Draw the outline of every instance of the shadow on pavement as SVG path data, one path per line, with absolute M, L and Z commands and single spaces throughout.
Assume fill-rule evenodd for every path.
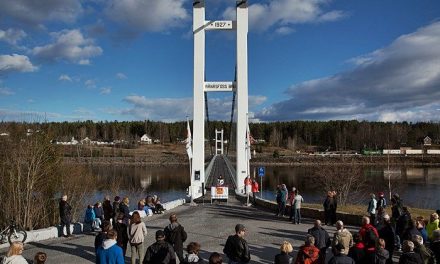
M 90 261 L 94 263 L 96 260 L 95 251 L 94 247 L 88 246 L 84 246 L 71 243 L 64 243 L 63 246 L 49 245 L 47 245 L 35 242 L 30 242 L 29 244 L 37 247 L 41 249 L 52 250 L 57 251 L 74 256 L 80 257 L 86 260 Z

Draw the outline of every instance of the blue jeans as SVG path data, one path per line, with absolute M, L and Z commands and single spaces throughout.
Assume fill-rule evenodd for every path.
M 301 221 L 301 216 L 300 209 L 293 209 L 294 214 L 293 215 L 293 223 L 295 223 L 299 224 Z

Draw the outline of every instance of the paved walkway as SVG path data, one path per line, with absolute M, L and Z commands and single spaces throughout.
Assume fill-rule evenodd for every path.
M 175 212 L 178 216 L 179 221 L 185 228 L 188 234 L 187 242 L 196 241 L 202 245 L 201 256 L 206 260 L 213 251 L 221 252 L 228 235 L 234 234 L 234 228 L 237 223 L 243 223 L 248 230 L 246 238 L 250 246 L 252 263 L 273 263 L 274 255 L 278 253 L 280 244 L 285 240 L 292 243 L 296 253 L 299 246 L 303 244 L 307 229 L 312 228 L 312 219 L 305 219 L 301 225 L 295 225 L 289 222 L 287 218 L 275 217 L 273 212 L 262 211 L 257 208 L 242 206 L 239 202 L 234 200 L 227 205 L 223 203 L 220 205 L 207 203 L 196 206 L 183 205 L 164 214 L 150 217 L 146 222 L 148 233 L 146 240 L 146 246 L 154 243 L 154 234 L 158 229 L 162 229 L 169 223 L 168 218 L 170 212 Z M 27 244 L 23 255 L 30 260 L 37 251 L 45 251 L 48 255 L 48 264 L 58 263 L 94 263 L 95 259 L 94 248 L 94 234 L 78 235 L 72 239 L 60 238 L 45 242 Z M 332 237 L 335 227 L 326 227 Z M 129 255 L 125 261 L 129 264 Z M 131 252 L 128 248 L 127 255 Z

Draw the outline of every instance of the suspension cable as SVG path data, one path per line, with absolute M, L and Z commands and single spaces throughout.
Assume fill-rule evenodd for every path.
M 211 156 L 213 156 L 213 152 L 211 143 L 210 130 L 210 121 L 209 117 L 208 102 L 207 92 L 204 92 L 205 103 L 205 107 L 207 123 L 207 129 L 208 143 L 210 148 L 210 152 Z
M 233 121 L 235 109 L 235 103 L 236 95 L 236 91 L 233 92 L 232 102 L 231 119 L 230 118 L 229 130 L 230 134 L 229 137 L 229 141 L 227 147 L 226 155 L 228 156 L 230 147 L 232 144 L 232 134 L 233 136 L 232 129 Z M 235 74 L 234 81 L 236 84 L 237 76 L 237 67 L 235 67 Z

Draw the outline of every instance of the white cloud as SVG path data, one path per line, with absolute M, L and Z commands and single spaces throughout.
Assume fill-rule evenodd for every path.
M 293 85 L 286 92 L 290 99 L 282 101 L 262 110 L 257 116 L 261 120 L 324 119 L 360 119 L 389 121 L 414 120 L 438 120 L 438 112 L 440 97 L 440 48 L 440 22 L 435 22 L 410 34 L 400 36 L 388 46 L 351 60 L 355 65 L 353 69 L 336 75 L 308 81 Z
M 9 96 L 15 94 L 13 91 L 8 88 L 4 88 L 0 87 L 0 96 Z
M 61 81 L 67 81 L 72 82 L 72 80 L 70 76 L 66 74 L 63 74 L 59 76 L 58 80 Z
M 288 27 L 280 27 L 275 30 L 275 34 L 276 33 L 280 35 L 288 35 L 296 31 L 292 28 Z
M 127 76 L 123 73 L 120 72 L 116 74 L 116 78 L 122 80 L 123 79 L 127 79 Z
M 127 31 L 134 32 L 141 32 L 145 31 L 150 32 L 159 32 L 176 27 L 181 26 L 182 22 L 188 20 L 189 16 L 187 10 L 183 7 L 185 0 L 108 0 L 105 12 L 110 19 L 121 24 Z
M 10 28 L 8 30 L 4 31 L 5 30 L 0 30 L 0 41 L 3 41 L 8 43 L 12 45 L 16 45 L 19 41 L 27 36 L 27 34 L 22 30 Z
M 15 72 L 13 71 L 24 72 L 32 72 L 37 70 L 38 68 L 32 64 L 27 56 L 23 55 L 15 54 L 11 54 L 13 55 L 0 55 L 0 74 L 4 73 Z
M 96 81 L 91 79 L 87 80 L 84 82 L 84 83 L 86 87 L 91 89 L 96 88 Z
M 80 1 L 74 0 L 37 0 L 39 1 L 31 0 L 5 0 L 0 2 L 0 13 L 2 17 L 9 17 L 22 23 L 32 25 L 39 24 L 45 21 L 51 21 L 74 22 L 76 19 L 83 11 Z
M 313 23 L 326 22 L 340 20 L 348 15 L 344 12 L 339 10 L 325 11 L 324 12 L 323 7 L 328 4 L 329 0 L 273 0 L 266 3 L 257 3 L 249 5 L 249 24 L 251 30 L 260 31 L 265 31 L 273 27 L 277 33 L 282 33 L 287 31 L 292 28 L 291 26 L 296 24 Z M 235 19 L 236 13 L 234 8 L 230 7 L 223 12 L 223 17 L 227 19 Z
M 112 89 L 109 87 L 104 87 L 100 89 L 100 94 L 105 95 L 107 95 L 111 93 Z
M 108 113 L 118 115 L 129 115 L 139 119 L 145 119 L 160 120 L 170 122 L 178 120 L 184 120 L 186 116 L 191 116 L 193 113 L 193 98 L 148 98 L 144 96 L 134 95 L 124 97 L 124 101 L 131 105 L 129 108 L 120 110 L 109 110 Z M 230 118 L 232 107 L 232 96 L 225 96 L 227 97 L 215 98 L 208 98 L 210 120 L 229 120 Z M 251 109 L 265 102 L 267 97 L 263 96 L 249 96 L 249 108 Z
M 90 64 L 90 58 L 98 56 L 102 54 L 102 50 L 101 47 L 95 45 L 93 39 L 84 37 L 79 29 L 72 30 L 65 30 L 51 34 L 55 42 L 44 46 L 40 46 L 33 48 L 32 53 L 38 58 L 47 61 L 65 60 L 83 65 Z

